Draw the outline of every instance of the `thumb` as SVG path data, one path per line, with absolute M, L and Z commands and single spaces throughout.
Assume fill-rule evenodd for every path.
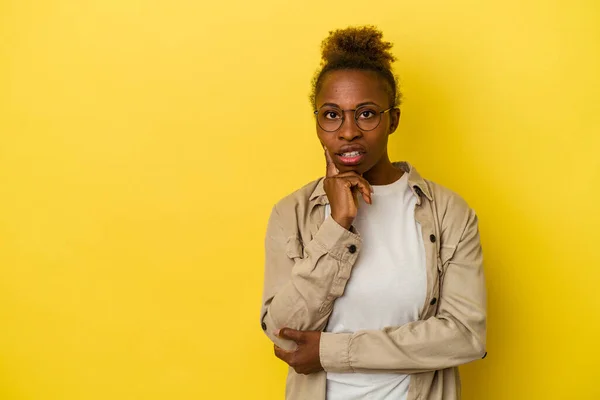
M 303 339 L 303 332 L 289 328 L 283 328 L 279 330 L 279 332 L 278 336 L 282 338 L 292 340 L 297 343 L 300 343 Z

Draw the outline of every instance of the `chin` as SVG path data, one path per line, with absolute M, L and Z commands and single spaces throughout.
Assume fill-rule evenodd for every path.
M 366 170 L 363 165 L 357 165 L 349 166 L 345 165 L 337 166 L 337 167 L 340 172 L 340 173 L 345 172 L 351 172 L 351 171 L 355 172 L 360 175 L 361 174 L 362 174 L 367 171 Z

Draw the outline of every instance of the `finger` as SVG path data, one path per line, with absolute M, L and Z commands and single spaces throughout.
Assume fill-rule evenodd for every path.
M 350 183 L 351 190 L 358 190 L 362 195 L 366 203 L 372 204 L 372 188 L 370 184 L 363 178 L 358 175 L 349 175 L 345 176 L 338 176 L 338 179 L 343 179 Z
M 372 204 L 372 200 L 371 197 L 366 195 L 365 193 L 361 192 L 363 199 L 367 204 Z
M 354 203 L 356 209 L 358 209 L 359 205 L 358 199 L 358 195 L 360 191 L 361 190 L 354 189 L 351 191 L 352 195 L 352 199 Z M 368 204 L 368 201 L 367 202 Z
M 350 189 L 351 194 L 356 207 L 358 207 L 358 195 L 361 195 L 364 200 L 366 204 L 372 204 L 371 194 L 369 190 L 362 182 L 358 181 L 351 180 L 348 184 Z
M 277 358 L 278 358 L 286 362 L 287 364 L 288 360 L 288 359 L 291 353 L 283 349 L 276 345 L 274 345 L 274 352 Z
M 279 337 L 287 339 L 292 340 L 297 343 L 300 343 L 303 339 L 303 332 L 289 328 L 281 328 L 279 332 Z
M 358 207 L 358 198 L 357 196 L 360 192 L 360 194 L 365 202 L 365 203 L 370 204 L 372 204 L 372 199 L 370 191 L 368 189 L 364 188 L 359 185 L 353 187 L 353 191 L 356 192 L 355 199 L 356 204 Z
M 368 189 L 370 193 L 374 192 L 370 183 L 361 175 L 354 171 L 349 171 L 337 175 L 338 178 L 355 178 L 361 181 Z
M 335 165 L 328 149 L 324 146 L 323 145 L 326 161 L 326 177 L 328 177 L 335 176 L 339 174 L 339 171 Z

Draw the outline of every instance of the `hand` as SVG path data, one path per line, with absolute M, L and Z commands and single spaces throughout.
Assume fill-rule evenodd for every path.
M 289 328 L 283 328 L 275 332 L 275 335 L 285 339 L 293 340 L 297 344 L 297 348 L 293 351 L 287 351 L 275 345 L 274 350 L 277 357 L 284 361 L 295 370 L 298 374 L 309 374 L 322 371 L 323 367 L 321 366 L 319 354 L 321 331 L 300 331 Z
M 351 171 L 340 174 L 333 161 L 328 149 L 324 146 L 326 162 L 326 177 L 324 181 L 324 188 L 330 203 L 332 218 L 339 224 L 349 230 L 357 214 L 358 208 L 358 194 L 360 193 L 367 204 L 372 204 L 371 194 L 373 191 L 368 181 L 356 172 Z

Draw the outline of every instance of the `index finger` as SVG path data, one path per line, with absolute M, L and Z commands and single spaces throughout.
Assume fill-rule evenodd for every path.
M 325 154 L 326 162 L 326 177 L 330 177 L 339 174 L 339 171 L 335 165 L 328 149 L 324 146 L 323 146 Z

